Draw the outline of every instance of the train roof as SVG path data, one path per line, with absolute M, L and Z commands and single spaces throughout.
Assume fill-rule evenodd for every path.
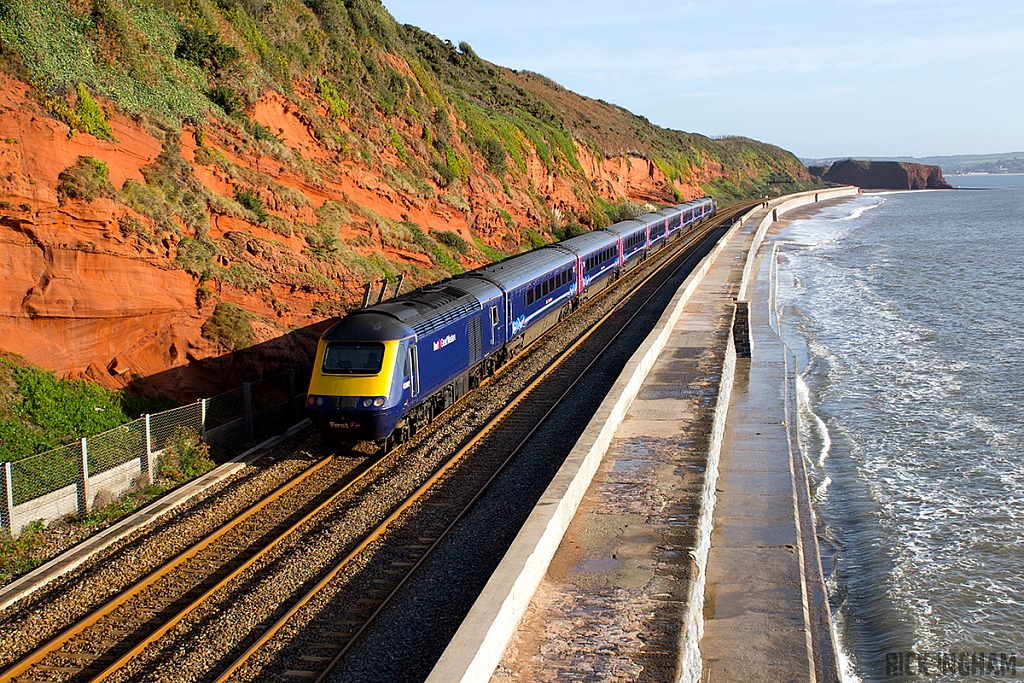
M 419 288 L 398 298 L 354 312 L 326 332 L 323 338 L 328 340 L 343 339 L 387 339 L 402 338 L 414 333 L 418 336 L 428 334 L 481 309 L 480 301 L 467 289 L 476 289 L 473 285 L 463 286 L 457 281 L 448 281 Z M 369 334 L 382 336 L 357 336 Z
M 466 276 L 487 280 L 507 291 L 514 289 L 548 272 L 573 263 L 575 256 L 572 252 L 557 245 L 550 245 L 550 248 L 542 248 L 513 257 L 475 270 Z
M 636 220 L 626 220 L 604 228 L 605 230 L 614 234 L 618 237 L 630 234 L 640 229 L 646 229 L 646 223 Z
M 326 341 L 383 341 L 406 338 L 415 332 L 407 325 L 393 317 L 371 309 L 363 309 L 351 313 L 329 328 L 322 334 L 322 339 Z
M 558 243 L 557 246 L 569 250 L 578 255 L 588 254 L 609 245 L 615 244 L 617 240 L 617 236 L 604 230 L 594 230 Z
M 502 295 L 501 289 L 493 283 L 486 280 L 475 277 L 476 270 L 465 273 L 455 278 L 448 283 L 451 287 L 456 288 L 474 296 L 481 303 Z
M 645 214 L 635 219 L 637 221 L 649 225 L 666 220 L 667 214 L 663 214 L 659 211 L 658 211 Z

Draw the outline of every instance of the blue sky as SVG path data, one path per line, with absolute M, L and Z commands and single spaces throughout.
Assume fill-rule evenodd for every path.
M 1024 151 L 1024 1 L 854 0 L 843 2 L 780 0 L 675 3 L 665 0 L 528 0 L 503 4 L 464 0 L 382 0 L 399 23 L 413 24 L 455 44 L 466 40 L 483 59 L 511 68 L 536 71 L 581 94 L 618 104 L 662 126 L 709 135 L 743 135 L 782 146 L 802 157 L 932 155 Z

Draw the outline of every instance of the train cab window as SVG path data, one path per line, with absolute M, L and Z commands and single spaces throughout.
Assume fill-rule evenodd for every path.
M 384 352 L 384 344 L 377 342 L 329 342 L 326 348 L 322 365 L 322 371 L 326 374 L 378 374 L 382 367 Z
M 409 353 L 405 353 L 407 354 L 402 354 L 400 360 L 399 360 L 401 376 L 403 378 L 408 378 L 410 373 Z

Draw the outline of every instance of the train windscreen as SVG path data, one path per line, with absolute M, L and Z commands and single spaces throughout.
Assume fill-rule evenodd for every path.
M 382 367 L 384 352 L 384 344 L 377 342 L 329 342 L 325 351 L 321 370 L 326 374 L 378 374 Z

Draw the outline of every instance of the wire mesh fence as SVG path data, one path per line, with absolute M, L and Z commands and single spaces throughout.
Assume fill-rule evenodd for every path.
M 0 527 L 15 535 L 23 526 L 38 519 L 50 520 L 70 513 L 87 514 L 100 490 L 108 496 L 117 496 L 144 480 L 151 482 L 156 458 L 175 443 L 183 429 L 198 435 L 207 443 L 218 446 L 222 453 L 228 453 L 245 445 L 281 433 L 304 418 L 305 393 L 312 370 L 311 366 L 275 375 L 219 395 L 159 413 L 148 415 L 110 430 L 22 460 L 0 463 Z

